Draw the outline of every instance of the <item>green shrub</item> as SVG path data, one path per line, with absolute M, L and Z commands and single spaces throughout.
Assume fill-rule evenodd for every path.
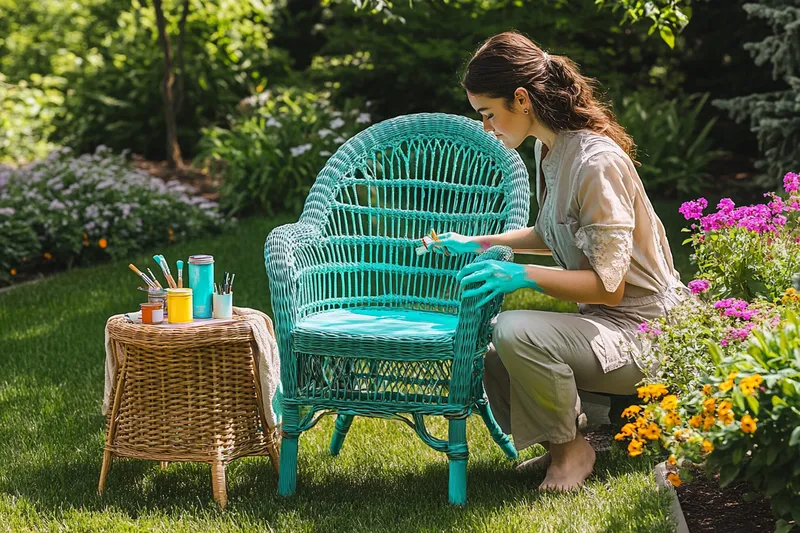
M 371 123 L 371 115 L 365 111 L 367 106 L 354 100 L 347 101 L 341 111 L 332 108 L 326 92 L 313 93 L 294 88 L 264 92 L 246 99 L 227 129 L 219 126 L 204 129 L 198 161 L 210 166 L 211 172 L 221 179 L 221 204 L 225 210 L 234 213 L 246 213 L 259 212 L 270 215 L 277 213 L 299 213 L 304 205 L 307 194 L 328 157 L 348 138 Z
M 615 99 L 615 110 L 619 121 L 633 137 L 638 147 L 638 160 L 643 164 L 637 170 L 649 194 L 664 196 L 689 195 L 701 194 L 706 188 L 712 176 L 706 171 L 710 162 L 724 153 L 716 149 L 709 134 L 716 121 L 714 117 L 704 124 L 698 119 L 710 95 L 680 96 L 666 100 L 662 91 L 640 90 L 632 94 Z
M 142 249 L 221 231 L 235 221 L 222 219 L 217 204 L 195 195 L 192 188 L 176 181 L 165 182 L 131 168 L 122 157 L 101 146 L 95 153 L 73 157 L 70 149 L 64 148 L 54 152 L 46 159 L 21 168 L 0 171 L 0 224 L 3 228 L 0 239 L 0 281 L 8 281 L 12 275 L 48 267 L 67 267 L 110 259 L 120 259 Z
M 65 79 L 52 76 L 44 77 L 34 73 L 29 80 L 20 80 L 13 84 L 7 83 L 7 78 L 0 72 L 0 163 L 22 163 L 46 156 L 55 146 L 46 140 L 54 130 L 52 119 L 60 110 L 63 103 L 62 89 Z

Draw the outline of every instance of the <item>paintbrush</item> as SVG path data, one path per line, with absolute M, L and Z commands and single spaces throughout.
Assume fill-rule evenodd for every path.
M 154 261 L 158 264 L 161 269 L 164 276 L 170 288 L 177 288 L 175 283 L 170 273 L 168 265 L 163 255 L 158 254 L 153 256 Z
M 156 285 L 147 277 L 147 275 L 140 271 L 135 265 L 131 264 L 129 264 L 129 268 L 138 275 L 139 275 L 142 280 L 149 286 L 156 289 Z
M 152 269 L 148 268 L 148 272 L 152 278 L 155 284 L 159 289 L 163 288 L 162 286 L 155 275 L 151 270 Z
M 183 263 L 182 259 L 177 261 L 178 275 L 178 288 L 183 288 Z

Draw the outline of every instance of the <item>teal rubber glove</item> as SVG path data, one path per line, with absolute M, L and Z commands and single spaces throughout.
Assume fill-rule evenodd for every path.
M 489 247 L 489 243 L 481 243 L 471 240 L 471 238 L 454 232 L 448 232 L 438 235 L 439 240 L 434 242 L 431 246 L 433 253 L 456 255 L 471 253 L 479 254 Z
M 476 306 L 481 307 L 500 294 L 508 293 L 521 288 L 532 288 L 539 292 L 544 292 L 535 281 L 527 276 L 527 271 L 524 265 L 510 262 L 493 260 L 486 260 L 467 265 L 457 274 L 457 279 L 462 287 L 474 283 L 484 281 L 480 287 L 463 292 L 463 299 L 487 294 Z

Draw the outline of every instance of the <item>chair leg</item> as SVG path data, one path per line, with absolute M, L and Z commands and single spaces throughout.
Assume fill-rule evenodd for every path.
M 281 440 L 280 459 L 278 490 L 280 496 L 291 496 L 296 492 L 297 473 L 298 441 L 299 433 L 296 431 L 299 424 L 299 411 L 297 407 L 292 407 L 284 412 L 283 419 L 283 435 Z
M 214 498 L 219 504 L 223 509 L 227 503 L 226 479 L 225 464 L 221 461 L 214 461 L 211 466 L 212 472 L 212 489 Z
M 98 488 L 98 494 L 102 494 L 104 491 L 108 472 L 110 468 L 112 460 L 112 454 L 110 450 L 106 450 L 104 454 L 99 483 Z
M 497 423 L 492 413 L 487 399 L 485 397 L 477 402 L 477 406 L 481 416 L 489 432 L 493 439 L 498 445 L 509 459 L 517 459 L 518 454 L 509 436 L 503 432 Z
M 330 444 L 330 452 L 332 456 L 337 456 L 341 449 L 345 438 L 350 428 L 354 418 L 354 415 L 347 415 L 339 414 L 337 417 L 334 430 Z
M 457 505 L 465 505 L 467 500 L 466 490 L 468 450 L 466 439 L 466 419 L 451 419 L 449 422 L 449 444 L 448 448 L 449 468 L 449 503 Z

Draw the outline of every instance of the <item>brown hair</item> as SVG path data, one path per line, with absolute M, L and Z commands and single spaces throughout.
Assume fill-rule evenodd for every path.
M 622 148 L 636 164 L 636 147 L 633 139 L 617 121 L 609 105 L 600 101 L 593 94 L 598 85 L 597 80 L 582 75 L 574 62 L 563 56 L 549 55 L 525 36 L 517 32 L 505 32 L 492 37 L 482 44 L 468 63 L 461 85 L 472 94 L 504 99 L 506 108 L 511 109 L 515 90 L 521 86 L 528 91 L 534 114 L 544 125 L 557 132 L 587 129 L 610 138 Z

